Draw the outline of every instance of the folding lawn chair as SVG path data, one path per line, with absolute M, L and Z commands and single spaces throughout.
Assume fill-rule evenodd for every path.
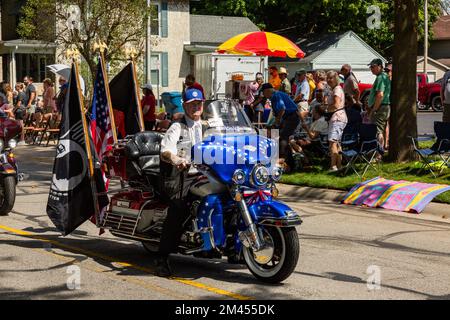
M 445 166 L 450 167 L 450 123 L 444 122 L 434 122 L 434 129 L 437 141 L 435 143 L 431 148 L 419 149 L 418 143 L 424 141 L 429 141 L 433 139 L 433 137 L 427 136 L 421 136 L 417 138 L 411 137 L 414 149 L 415 152 L 419 155 L 422 165 L 419 171 L 426 169 L 435 177 L 437 176 L 435 171 L 441 173 Z M 432 164 L 437 161 L 435 159 L 437 155 L 442 163 L 437 169 L 432 167 Z
M 350 169 L 356 173 L 360 179 L 363 179 L 369 168 L 372 168 L 378 172 L 378 168 L 375 166 L 378 155 L 382 155 L 384 151 L 379 144 L 377 137 L 377 128 L 375 124 L 362 124 L 358 130 L 359 142 L 353 146 L 355 147 L 344 150 L 341 153 L 344 159 L 347 163 L 344 170 L 344 175 L 347 174 Z M 363 164 L 361 171 L 358 171 L 356 165 L 359 159 Z

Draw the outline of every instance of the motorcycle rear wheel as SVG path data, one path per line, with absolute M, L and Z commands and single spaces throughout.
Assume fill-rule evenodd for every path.
M 297 232 L 294 227 L 287 228 L 269 227 L 265 227 L 265 231 L 266 236 L 269 236 L 274 245 L 274 254 L 270 262 L 263 265 L 258 263 L 251 248 L 244 247 L 243 252 L 245 261 L 251 273 L 260 281 L 272 284 L 280 283 L 289 277 L 295 269 L 299 258 L 299 240 Z
M 4 216 L 8 214 L 12 210 L 14 206 L 16 195 L 16 181 L 14 176 L 7 176 L 0 179 L 0 216 Z

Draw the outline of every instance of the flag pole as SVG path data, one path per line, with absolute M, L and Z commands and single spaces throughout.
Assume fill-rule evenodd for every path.
M 144 123 L 143 114 L 140 98 L 139 91 L 139 84 L 138 82 L 136 69 L 135 62 L 135 57 L 137 54 L 137 52 L 135 48 L 130 48 L 126 50 L 127 55 L 129 55 L 131 62 L 132 66 L 133 78 L 135 86 L 135 96 L 138 108 L 139 125 L 140 125 L 141 132 L 145 131 L 145 127 Z
M 117 131 L 116 129 L 114 116 L 113 109 L 110 92 L 108 75 L 106 69 L 104 62 L 106 62 L 104 54 L 106 48 L 107 50 L 107 46 L 104 42 L 101 42 L 94 44 L 94 51 L 98 49 L 100 53 L 101 65 L 102 70 L 104 79 L 108 106 L 109 110 L 111 124 L 113 135 L 114 144 L 117 144 L 118 139 L 117 138 Z
M 73 50 L 68 50 L 68 55 L 72 55 L 73 62 L 75 67 L 75 74 L 77 81 L 77 89 L 80 105 L 81 118 L 82 122 L 85 139 L 86 151 L 87 156 L 89 165 L 89 177 L 93 194 L 94 209 L 95 211 L 94 213 L 96 218 L 97 226 L 99 226 L 99 208 L 97 194 L 97 190 L 94 177 L 95 172 L 94 167 L 92 156 L 92 152 L 89 133 L 86 120 L 84 102 L 84 97 L 80 85 L 79 71 L 78 60 L 80 55 L 79 50 L 75 49 Z

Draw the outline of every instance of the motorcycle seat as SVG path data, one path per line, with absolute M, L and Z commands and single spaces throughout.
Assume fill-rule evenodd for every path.
M 128 158 L 132 160 L 136 160 L 144 156 L 154 156 L 159 155 L 161 142 L 163 138 L 163 135 L 157 132 L 147 131 L 149 132 L 142 132 L 135 134 L 127 144 L 126 147 L 126 154 Z
M 125 149 L 126 155 L 128 159 L 135 162 L 144 173 L 149 174 L 159 174 L 159 167 L 160 147 L 163 135 L 157 132 L 147 131 L 149 132 L 142 132 L 135 134 L 127 144 Z

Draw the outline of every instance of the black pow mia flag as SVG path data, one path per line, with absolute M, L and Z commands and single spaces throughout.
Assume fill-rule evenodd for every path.
M 88 137 L 85 137 L 80 106 L 80 98 L 75 67 L 73 64 L 64 106 L 62 112 L 62 118 L 58 144 L 53 168 L 52 179 L 47 206 L 47 214 L 57 229 L 65 235 L 69 234 L 96 213 L 95 208 L 94 194 L 105 192 L 105 186 L 95 151 L 91 142 L 92 157 L 95 165 L 94 184 L 90 179 L 88 156 L 86 150 L 86 138 L 92 140 L 88 129 Z M 108 197 L 104 194 L 98 197 L 99 212 L 108 205 Z
M 120 121 L 116 121 L 116 126 L 125 128 L 126 135 L 132 135 L 141 131 L 140 124 L 139 109 L 139 102 L 136 98 L 136 90 L 138 90 L 134 74 L 133 64 L 129 63 L 124 69 L 111 80 L 109 85 L 110 87 L 111 101 L 114 110 L 124 113 L 124 124 Z

